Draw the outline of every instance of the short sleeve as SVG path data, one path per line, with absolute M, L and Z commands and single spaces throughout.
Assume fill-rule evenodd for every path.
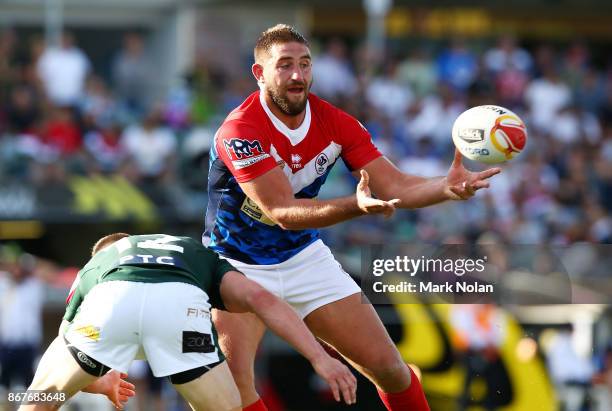
M 215 136 L 215 148 L 218 155 L 239 183 L 246 182 L 251 180 L 267 172 L 276 167 L 276 162 L 270 153 L 270 142 L 264 137 L 263 132 L 257 130 L 253 126 L 237 121 L 231 121 L 223 124 Z
M 83 272 L 79 271 L 72 285 L 68 296 L 66 300 L 67 305 L 63 319 L 69 322 L 72 322 L 83 300 L 83 296 L 80 287 L 79 287 Z
M 225 306 L 221 297 L 220 290 L 221 282 L 224 275 L 228 272 L 233 271 L 240 272 L 226 260 L 221 258 L 217 254 L 215 262 L 215 265 L 212 271 L 213 281 L 211 285 L 209 294 L 210 302 L 212 307 L 217 309 L 226 310 Z
M 371 135 L 366 129 L 358 120 L 341 110 L 337 110 L 336 117 L 337 134 L 339 138 L 342 149 L 342 156 L 343 160 L 351 172 L 357 170 L 363 167 L 373 160 L 383 155 L 380 152 L 373 143 Z

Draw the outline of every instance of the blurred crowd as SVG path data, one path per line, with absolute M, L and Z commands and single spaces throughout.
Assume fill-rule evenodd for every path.
M 441 44 L 424 42 L 398 48 L 381 57 L 337 38 L 314 44 L 314 92 L 356 116 L 372 134 L 376 145 L 404 171 L 425 176 L 445 175 L 453 150 L 450 132 L 454 119 L 466 108 L 482 104 L 497 104 L 512 109 L 526 121 L 529 133 L 527 148 L 518 159 L 503 166 L 503 174 L 495 177 L 491 189 L 480 193 L 474 201 L 400 213 L 392 223 L 374 219 L 362 219 L 345 230 L 327 230 L 330 242 L 340 244 L 390 238 L 439 242 L 470 240 L 490 230 L 507 242 L 526 244 L 551 243 L 560 245 L 582 241 L 610 243 L 612 231 L 612 62 L 594 61 L 589 43 L 577 41 L 557 47 L 542 43 L 525 50 L 513 36 L 504 35 L 479 48 L 458 37 Z M 205 192 L 208 153 L 214 132 L 226 114 L 257 88 L 250 76 L 248 57 L 244 57 L 240 76 L 204 55 L 197 57 L 193 68 L 175 83 L 165 95 L 155 95 L 156 70 L 148 58 L 145 38 L 139 33 L 128 33 L 112 61 L 109 73 L 101 77 L 73 36 L 65 32 L 58 46 L 46 46 L 40 37 L 21 38 L 6 29 L 0 36 L 0 181 L 12 180 L 36 185 L 65 180 L 67 175 L 119 174 L 135 184 L 171 185 L 193 195 Z M 346 171 L 334 171 L 322 195 L 350 194 L 355 184 Z

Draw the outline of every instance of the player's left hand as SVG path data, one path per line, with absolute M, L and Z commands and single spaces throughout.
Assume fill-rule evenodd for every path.
M 83 391 L 105 395 L 118 410 L 122 410 L 129 398 L 135 396 L 135 386 L 126 380 L 127 374 L 112 370 L 105 375 L 86 387 Z
M 501 172 L 501 168 L 497 167 L 492 168 L 479 172 L 472 172 L 466 169 L 462 163 L 462 156 L 458 149 L 455 149 L 455 154 L 453 162 L 446 177 L 446 182 L 445 193 L 450 200 L 466 200 L 474 196 L 475 192 L 480 189 L 489 187 L 489 183 L 487 179 Z

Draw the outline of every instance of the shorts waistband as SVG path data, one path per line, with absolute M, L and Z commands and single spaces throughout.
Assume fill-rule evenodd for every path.
M 295 264 L 295 263 L 303 260 L 308 258 L 313 255 L 318 251 L 322 249 L 327 247 L 321 239 L 317 239 L 317 240 L 308 245 L 308 246 L 295 255 L 288 259 L 280 263 L 274 264 L 265 265 L 249 264 L 245 263 L 226 257 L 221 257 L 227 260 L 233 265 L 237 268 L 244 267 L 252 268 L 256 268 L 260 270 L 274 270 Z

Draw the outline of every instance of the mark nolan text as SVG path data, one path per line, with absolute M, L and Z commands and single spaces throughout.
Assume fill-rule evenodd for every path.
M 447 282 L 439 284 L 432 282 L 420 282 L 417 284 L 404 281 L 396 284 L 385 284 L 382 282 L 375 282 L 373 285 L 374 292 L 381 293 L 456 293 L 494 293 L 494 286 L 491 284 L 483 284 L 476 282 L 472 283 L 460 282 L 451 283 Z

